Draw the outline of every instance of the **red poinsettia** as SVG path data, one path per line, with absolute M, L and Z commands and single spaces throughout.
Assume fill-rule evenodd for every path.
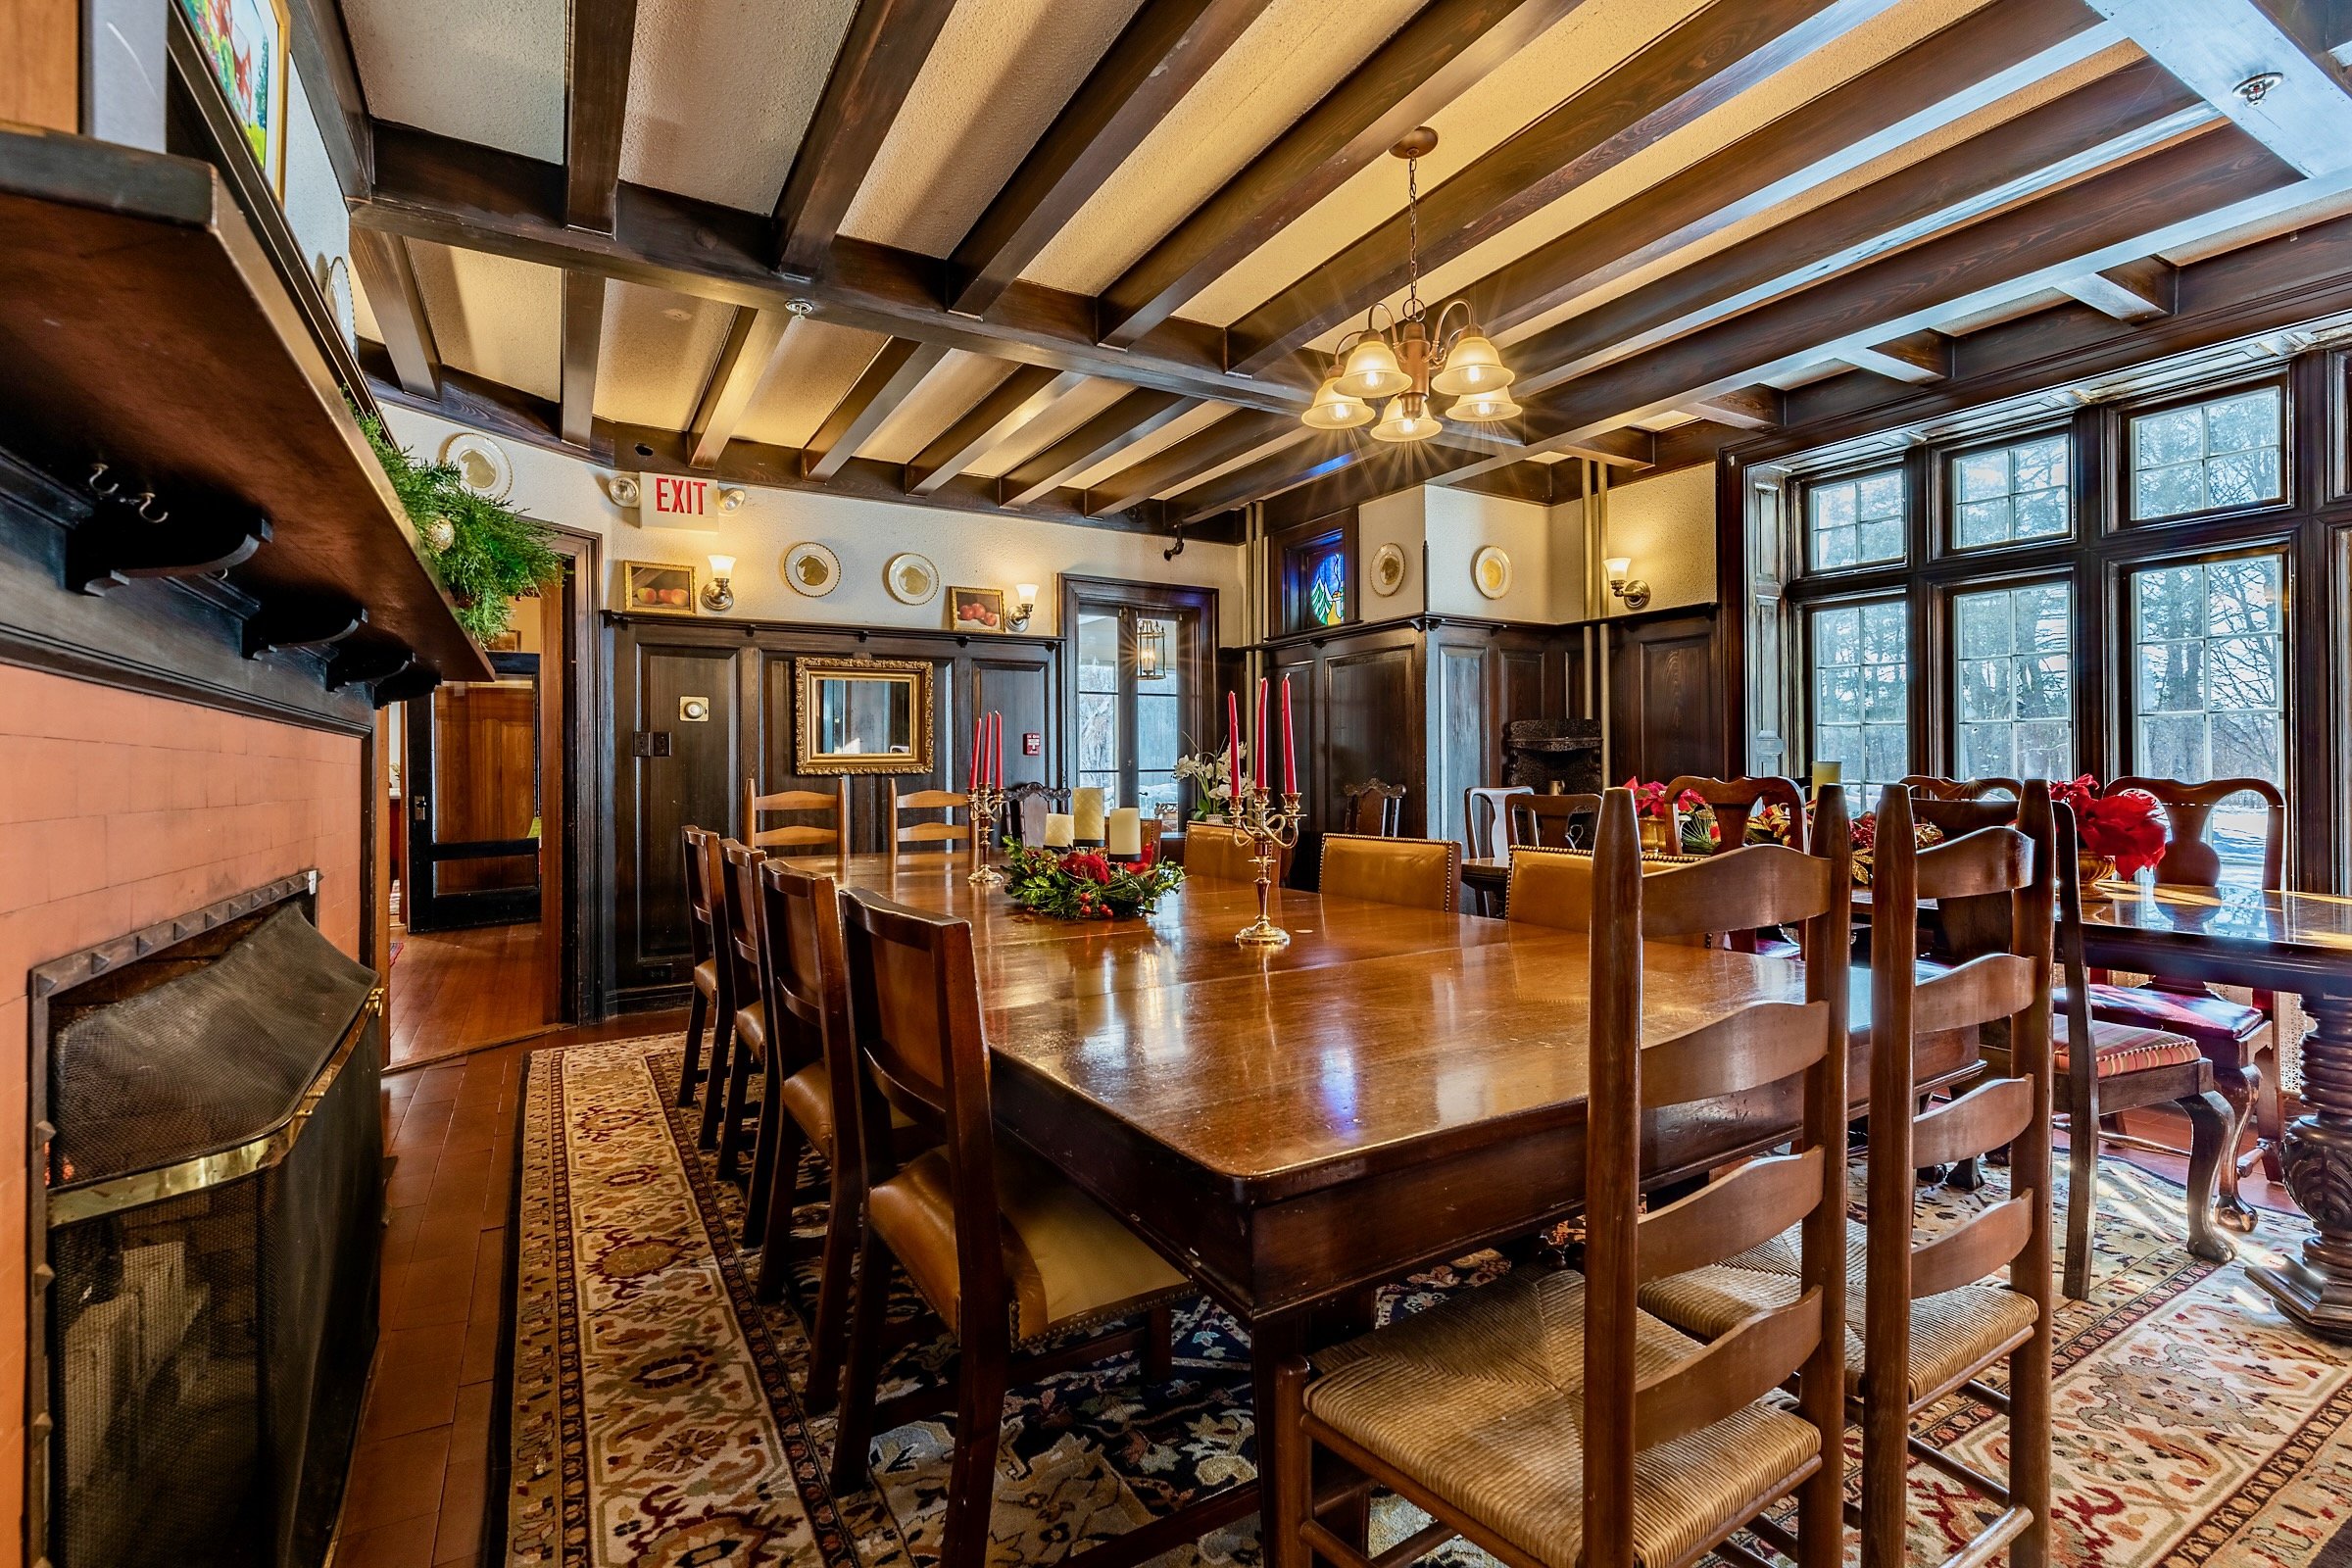
M 1107 857 L 1096 852 L 1076 852 L 1064 857 L 1060 868 L 1069 875 L 1099 884 L 1107 884 L 1110 880 L 1112 872 Z
M 1139 871 L 1149 871 L 1157 861 L 1157 842 L 1153 840 L 1145 842 L 1135 859 L 1132 869 Z
M 2113 858 L 2119 874 L 2129 879 L 2144 868 L 2153 868 L 2161 861 L 2169 836 L 2166 814 L 2160 803 L 2148 791 L 2125 790 L 2089 801 L 2078 808 L 2078 827 L 2082 844 L 2090 854 Z

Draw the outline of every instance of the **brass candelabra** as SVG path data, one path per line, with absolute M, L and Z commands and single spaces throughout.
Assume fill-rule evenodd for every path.
M 978 785 L 968 791 L 973 838 L 972 858 L 974 866 L 967 879 L 970 884 L 985 888 L 1003 887 L 1007 881 L 1005 874 L 992 862 L 996 821 L 1007 799 L 1005 791 L 1000 786 Z
M 1256 921 L 1236 933 L 1235 942 L 1248 946 L 1283 946 L 1291 942 L 1291 934 L 1272 919 L 1272 901 L 1276 870 L 1282 852 L 1297 846 L 1302 812 L 1299 796 L 1294 791 L 1277 798 L 1262 787 L 1244 781 L 1236 793 L 1233 821 L 1250 839 L 1259 911 Z

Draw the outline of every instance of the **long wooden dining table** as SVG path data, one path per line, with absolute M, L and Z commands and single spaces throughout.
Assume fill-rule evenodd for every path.
M 855 890 L 972 921 L 997 1123 L 1063 1171 L 1235 1315 L 1251 1334 L 1258 1409 L 1271 1408 L 1270 1376 L 1284 1358 L 1328 1337 L 1359 1331 L 1376 1286 L 1577 1212 L 1583 1197 L 1589 948 L 1582 932 L 1285 891 L 1276 917 L 1293 935 L 1284 948 L 1240 948 L 1232 935 L 1257 914 L 1253 886 L 1191 879 L 1146 919 L 1087 924 L 1031 915 L 968 882 L 962 857 L 932 865 L 856 857 L 798 860 Z M 1802 998 L 1802 966 L 1792 961 L 1673 945 L 1644 949 L 1644 1036 L 1664 1040 L 1758 1000 Z M 1793 1135 L 1800 1110 L 1793 1085 L 1654 1116 L 1644 1143 L 1649 1180 L 1687 1178 Z M 1945 1083 L 1975 1068 L 1973 1040 L 1923 1044 L 1921 1083 Z M 1856 986 L 1851 1080 L 1859 1105 L 1868 1084 L 1867 983 Z M 1260 1472 L 1273 1434 L 1258 1432 Z

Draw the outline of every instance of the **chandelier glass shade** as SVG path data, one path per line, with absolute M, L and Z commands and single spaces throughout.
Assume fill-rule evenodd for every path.
M 1418 296 L 1418 204 L 1417 162 L 1438 144 L 1435 131 L 1422 126 L 1392 150 L 1408 164 L 1407 291 L 1396 309 L 1377 302 L 1367 311 L 1363 326 L 1341 340 L 1333 353 L 1332 364 L 1301 419 L 1310 428 L 1336 430 L 1371 425 L 1373 439 L 1399 444 L 1426 440 L 1444 431 L 1447 419 L 1486 425 L 1519 416 L 1523 410 L 1506 393 L 1516 375 L 1475 318 L 1468 300 L 1456 297 L 1432 312 Z M 1433 395 L 1454 400 L 1441 412 L 1433 408 Z M 1447 336 L 1446 325 L 1458 312 L 1461 320 Z M 1385 408 L 1374 410 L 1372 403 L 1387 399 Z

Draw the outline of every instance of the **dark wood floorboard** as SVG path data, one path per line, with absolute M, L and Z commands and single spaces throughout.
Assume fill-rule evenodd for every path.
M 551 944 L 542 940 L 540 924 L 530 923 L 441 933 L 405 933 L 390 978 L 391 1042 L 387 1064 L 402 1066 L 460 1055 L 481 1045 L 508 1041 L 550 1025 L 548 965 L 555 961 Z

